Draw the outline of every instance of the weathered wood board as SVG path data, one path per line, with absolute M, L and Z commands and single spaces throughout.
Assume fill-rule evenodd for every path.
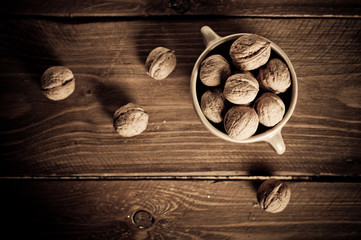
M 287 182 L 291 189 L 291 201 L 283 212 L 276 214 L 264 212 L 257 204 L 255 192 L 259 183 L 250 181 L 223 181 L 219 182 L 205 181 L 9 181 L 2 180 L 0 184 L 2 189 L 1 206 L 2 218 L 7 221 L 2 225 L 3 233 L 9 233 L 11 238 L 24 237 L 43 239 L 179 239 L 214 240 L 218 239 L 233 240 L 246 238 L 255 239 L 357 239 L 361 237 L 361 188 L 360 183 L 341 183 Z M 137 228 L 132 221 L 133 214 L 141 209 L 152 214 L 154 222 L 151 227 L 144 229 Z

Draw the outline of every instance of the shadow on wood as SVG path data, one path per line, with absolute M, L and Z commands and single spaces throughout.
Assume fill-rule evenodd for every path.
M 103 107 L 103 108 L 112 119 L 115 111 L 122 106 L 132 101 L 132 99 L 126 91 L 118 86 L 112 84 L 106 83 L 102 83 L 99 81 L 97 81 L 95 87 L 94 86 L 95 90 L 94 93 Z M 92 90 L 87 90 L 90 91 Z
M 273 170 L 270 166 L 265 163 L 261 163 L 259 164 L 255 164 L 251 166 L 248 175 L 251 176 L 272 176 L 272 172 Z M 251 181 L 250 183 L 255 191 L 257 191 L 259 187 L 262 183 L 264 181 L 260 180 L 253 180 L 255 181 Z
M 44 31 L 46 31 L 47 22 L 43 21 L 40 23 L 45 23 L 44 25 L 40 24 L 34 24 L 34 22 L 10 20 L 6 20 L 3 24 L 2 31 L 3 36 L 2 41 L 1 55 L 11 64 L 0 66 L 0 68 L 7 68 L 2 70 L 2 72 L 21 73 L 30 73 L 33 81 L 40 87 L 40 78 L 43 73 L 48 67 L 62 65 L 62 62 L 57 57 L 49 42 Z

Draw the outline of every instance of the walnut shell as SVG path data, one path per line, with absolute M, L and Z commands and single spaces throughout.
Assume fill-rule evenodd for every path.
M 222 56 L 218 54 L 215 54 L 210 56 L 204 60 L 201 64 L 200 70 L 200 74 L 199 76 L 201 81 L 204 85 L 213 87 L 214 86 L 218 86 L 224 82 L 231 74 L 231 70 L 230 65 L 226 59 Z
M 41 78 L 41 88 L 42 92 L 48 99 L 56 101 L 65 99 L 73 93 L 75 89 L 75 78 L 72 72 L 69 68 L 62 66 L 54 66 L 47 69 L 43 74 Z
M 150 52 L 146 60 L 145 65 L 148 75 L 150 75 L 153 79 L 158 80 L 162 80 L 166 78 L 172 73 L 176 66 L 176 57 L 174 53 L 174 52 L 167 48 L 161 47 L 157 47 Z
M 275 94 L 270 92 L 266 92 L 261 95 L 255 102 L 255 109 L 259 117 L 259 122 L 265 126 L 270 127 L 274 126 L 281 121 L 285 113 L 285 105 L 281 98 Z
M 201 108 L 203 113 L 206 117 L 209 120 L 215 123 L 219 123 L 223 121 L 223 115 L 226 107 L 225 104 L 225 99 L 223 95 L 222 90 L 218 88 L 208 90 L 202 95 L 201 100 Z
M 258 202 L 262 209 L 268 212 L 272 213 L 276 213 L 280 212 L 284 210 L 288 204 L 290 200 L 291 193 L 290 189 L 287 184 L 284 183 L 276 179 L 269 179 L 262 183 L 257 192 L 257 198 Z
M 244 35 L 235 40 L 231 46 L 229 54 L 231 58 L 234 65 L 239 69 L 243 71 L 248 71 L 256 69 L 265 64 L 269 59 L 271 51 L 270 42 L 263 38 L 255 34 L 250 34 L 248 35 Z
M 259 122 L 259 119 L 257 114 L 253 108 L 245 106 L 234 106 L 230 109 L 229 109 L 224 118 L 224 126 L 227 133 L 231 138 L 238 140 L 242 140 L 251 137 L 257 130 Z
M 280 93 L 284 92 L 290 87 L 291 83 L 290 72 L 286 64 L 281 60 L 277 58 L 272 58 L 266 65 L 261 68 L 260 67 L 259 73 L 257 78 L 262 88 L 266 90 L 271 91 L 277 94 Z
M 128 103 L 117 110 L 114 114 L 114 122 L 113 122 L 115 130 L 123 137 L 132 137 L 138 135 L 143 132 L 147 128 L 149 116 L 143 109 L 143 108 L 136 104 L 132 103 Z
M 259 84 L 250 71 L 246 73 L 240 73 L 232 75 L 227 79 L 224 87 L 223 94 L 226 99 L 231 102 L 235 104 L 246 105 L 253 101 L 257 95 L 259 90 Z

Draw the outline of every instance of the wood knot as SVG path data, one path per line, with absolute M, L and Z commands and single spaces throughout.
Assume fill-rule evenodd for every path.
M 191 4 L 190 0 L 168 0 L 168 7 L 173 9 L 174 11 L 178 13 L 183 14 L 189 10 L 191 6 Z

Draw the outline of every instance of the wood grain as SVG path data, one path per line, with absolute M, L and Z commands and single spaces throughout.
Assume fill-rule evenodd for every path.
M 154 0 L 150 1 L 136 0 L 99 0 L 83 1 L 65 0 L 61 1 L 51 0 L 34 0 L 30 1 L 22 0 L 14 0 L 4 2 L 0 11 L 1 15 L 6 16 L 45 16 L 68 17 L 87 17 L 91 16 L 102 17 L 124 17 L 155 16 L 200 15 L 237 16 L 285 17 L 342 17 L 361 18 L 361 5 L 359 1 L 353 0 L 336 0 L 319 2 L 310 0 L 295 1 L 287 0 L 259 1 L 231 0 L 214 1 L 208 0 L 197 1 L 195 0 L 184 0 L 180 1 L 168 0 Z
M 288 182 L 291 189 L 291 201 L 283 212 L 276 214 L 263 212 L 257 204 L 255 191 L 260 182 L 236 181 L 213 182 L 205 181 L 46 181 L 0 181 L 2 196 L 0 202 L 2 218 L 6 220 L 2 225 L 3 234 L 10 233 L 12 240 L 22 237 L 42 239 L 124 239 L 131 240 L 154 239 L 186 239 L 209 240 L 217 239 L 232 240 L 247 238 L 252 239 L 355 239 L 361 238 L 361 183 L 326 183 L 304 182 Z M 153 226 L 147 229 L 139 229 L 132 223 L 132 215 L 139 210 L 145 210 L 151 213 L 155 220 Z
M 361 62 L 361 21 L 356 19 L 257 19 L 249 18 L 231 19 L 196 18 L 181 20 L 94 21 L 82 20 L 1 20 L 0 49 L 0 176 L 92 175 L 121 174 L 193 175 L 199 172 L 213 176 L 225 171 L 227 175 L 300 175 L 313 175 L 328 174 L 360 176 L 361 110 L 359 106 L 360 90 Z M 280 46 L 289 56 L 295 67 L 299 83 L 299 99 L 293 116 L 282 131 L 287 149 L 284 155 L 278 156 L 266 143 L 242 144 L 228 143 L 212 135 L 202 126 L 193 109 L 189 89 L 189 80 L 193 65 L 204 48 L 199 29 L 204 25 L 209 25 L 221 36 L 241 32 L 257 33 L 270 39 Z M 53 65 L 64 65 L 72 69 L 76 77 L 76 90 L 68 99 L 58 102 L 48 101 L 39 90 L 39 79 L 43 71 Z M 122 138 L 115 134 L 112 125 L 112 115 L 117 108 L 130 101 L 140 104 L 150 115 L 149 126 L 143 134 L 133 138 Z M 176 51 L 178 64 L 176 70 L 165 81 L 156 81 L 147 76 L 144 69 L 145 59 L 150 50 L 161 45 Z
M 313 1 L 309 0 L 237 1 L 107 0 L 76 1 L 72 0 L 13 0 L 2 3 L 0 23 L 0 172 L 2 235 L 10 239 L 70 239 L 183 240 L 294 239 L 322 239 L 349 240 L 361 238 L 361 159 L 361 2 L 353 0 Z M 221 36 L 242 32 L 256 33 L 272 40 L 286 52 L 294 65 L 298 77 L 299 97 L 295 112 L 282 131 L 287 148 L 285 155 L 277 155 L 267 143 L 241 144 L 228 143 L 212 135 L 202 126 L 193 109 L 190 93 L 189 82 L 194 63 L 205 47 L 199 29 L 207 24 Z M 41 94 L 39 83 L 40 76 L 47 68 L 56 65 L 68 66 L 76 75 L 76 90 L 68 99 L 58 102 L 50 101 Z M 113 111 L 129 102 L 139 103 L 151 116 L 147 130 L 137 137 L 123 138 L 116 134 L 112 125 Z M 284 212 L 276 214 L 263 212 L 256 202 L 256 188 L 270 176 L 286 181 L 291 187 L 291 200 Z M 144 63 L 148 53 L 159 45 L 175 50 L 178 64 L 175 71 L 165 81 L 155 81 L 145 74 Z M 134 213 L 139 210 L 149 211 L 155 219 L 153 225 L 146 229 L 137 228 L 132 220 Z

